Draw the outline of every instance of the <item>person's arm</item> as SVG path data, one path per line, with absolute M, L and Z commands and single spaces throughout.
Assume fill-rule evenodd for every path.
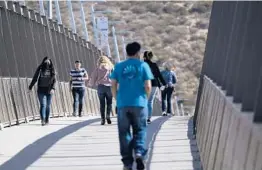
M 90 81 L 89 79 L 89 84 L 90 86 L 94 86 L 96 84 L 97 78 L 97 69 L 95 69 L 91 74 Z
M 89 80 L 89 77 L 87 71 L 85 69 L 84 77 L 81 79 L 85 81 Z
M 157 65 L 156 63 L 155 67 L 156 65 L 156 71 L 157 77 L 156 78 L 160 81 L 163 86 L 166 86 L 166 83 L 160 71 L 158 66 Z
M 172 83 L 175 84 L 177 83 L 177 78 L 175 73 L 172 73 Z
M 143 75 L 144 81 L 144 86 L 148 99 L 150 96 L 150 95 L 152 88 L 151 80 L 155 78 L 154 77 L 150 68 L 148 64 L 146 63 L 144 63 L 143 70 L 144 77 Z
M 118 78 L 117 69 L 117 65 L 116 65 L 112 72 L 110 76 L 111 82 L 112 87 L 111 88 L 112 94 L 115 99 L 117 99 L 117 95 L 118 85 Z
M 145 83 L 145 89 L 147 96 L 148 100 L 149 99 L 152 89 L 152 87 L 151 80 L 146 80 Z
M 39 77 L 40 69 L 40 67 L 38 67 L 35 73 L 31 82 L 29 86 L 29 90 L 32 90 L 33 87 L 37 81 Z
M 56 74 L 54 74 L 53 81 L 51 87 L 52 90 L 55 90 L 56 80 Z
M 117 82 L 114 78 L 111 82 L 112 87 L 111 88 L 112 94 L 115 99 L 116 99 L 117 93 L 118 82 Z

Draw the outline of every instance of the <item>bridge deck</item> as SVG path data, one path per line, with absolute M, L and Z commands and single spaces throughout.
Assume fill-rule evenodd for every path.
M 116 122 L 114 117 L 112 125 L 101 126 L 99 118 L 93 117 L 84 117 L 82 118 L 61 118 L 51 119 L 50 126 L 41 127 L 39 121 L 29 123 L 7 128 L 0 132 L 0 169 L 3 170 L 92 170 L 122 170 L 122 165 L 120 160 Z M 191 139 L 192 132 L 188 131 L 188 127 L 192 126 L 187 117 L 154 117 L 152 124 L 148 125 L 147 144 L 149 151 L 147 161 L 147 170 L 173 170 L 195 170 L 200 169 L 200 165 L 198 151 L 195 140 Z

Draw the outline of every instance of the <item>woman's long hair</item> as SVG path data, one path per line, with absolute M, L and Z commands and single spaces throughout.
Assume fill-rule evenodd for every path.
M 53 78 L 55 75 L 55 71 L 53 63 L 51 59 L 47 57 L 44 57 L 44 58 L 38 68 L 42 70 L 50 69 L 51 75 Z M 51 61 L 50 62 L 50 64 L 49 65 L 47 69 L 45 62 L 46 63 L 47 60 Z
M 98 60 L 97 62 L 98 68 L 105 67 L 107 69 L 112 70 L 114 66 L 113 64 L 107 56 L 101 56 Z
M 152 51 L 146 51 L 145 50 L 144 55 L 143 57 L 145 61 L 151 61 L 152 57 L 153 59 L 153 55 Z

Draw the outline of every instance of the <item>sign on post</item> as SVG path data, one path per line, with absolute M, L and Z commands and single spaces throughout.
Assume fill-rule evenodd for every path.
M 99 33 L 99 47 L 101 50 L 107 47 L 108 43 L 108 18 L 103 16 L 102 17 L 98 17 L 96 18 L 97 20 L 97 29 Z

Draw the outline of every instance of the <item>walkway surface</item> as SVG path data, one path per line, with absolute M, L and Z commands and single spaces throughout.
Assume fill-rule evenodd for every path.
M 42 127 L 39 121 L 32 122 L 9 128 L 0 131 L 0 170 L 122 170 L 122 165 L 120 160 L 116 122 L 116 118 L 113 118 L 113 125 L 100 126 L 100 119 L 96 117 L 71 118 L 59 118 L 51 119 L 50 125 Z M 200 170 L 200 163 L 196 141 L 191 138 L 192 134 L 191 128 L 192 124 L 188 117 L 154 117 L 152 124 L 148 125 L 147 141 L 147 145 L 149 149 L 147 160 L 147 170 Z

